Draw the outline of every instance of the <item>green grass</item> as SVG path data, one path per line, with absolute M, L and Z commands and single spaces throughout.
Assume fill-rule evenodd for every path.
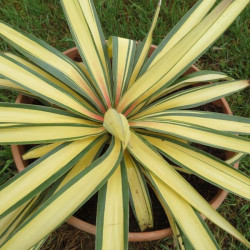
M 31 33 L 47 42 L 61 51 L 75 46 L 61 8 L 59 0 L 0 0 L 0 19 L 16 27 Z M 209 50 L 206 54 L 200 58 L 196 64 L 203 69 L 209 69 L 222 71 L 237 79 L 247 79 L 249 70 L 249 57 L 250 45 L 248 32 L 249 22 L 249 6 L 237 19 L 227 32 Z M 157 1 L 149 0 L 94 0 L 99 17 L 107 40 L 110 35 L 114 35 L 138 40 L 142 40 L 148 29 L 152 18 Z M 94 245 L 94 238 L 88 234 L 80 231 L 65 224 L 48 238 L 48 240 L 43 249 L 93 249 Z M 194 0 L 171 0 L 163 2 L 159 20 L 154 35 L 153 43 L 157 45 L 164 37 L 169 30 L 187 11 L 196 1 Z M 233 195 L 229 195 L 219 210 L 221 214 L 227 218 L 233 225 L 250 240 L 249 230 L 250 226 L 249 209 L 249 203 Z M 250 117 L 250 91 L 249 89 L 233 95 L 227 99 L 234 113 L 239 116 Z M 0 147 L 0 185 L 16 173 L 9 146 Z M 246 249 L 244 246 L 210 223 L 208 223 L 217 240 L 223 249 Z M 172 249 L 172 239 L 164 239 L 156 242 L 138 243 L 130 244 L 130 249 Z M 9 102 L 14 102 L 16 94 L 9 91 L 0 90 L 0 101 Z M 249 175 L 250 157 L 245 157 L 240 164 L 240 169 Z M 0 50 L 16 52 L 4 42 L 0 40 Z

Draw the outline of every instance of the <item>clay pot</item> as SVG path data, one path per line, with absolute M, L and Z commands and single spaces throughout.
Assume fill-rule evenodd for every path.
M 172 236 L 172 231 L 170 227 L 165 229 L 149 232 L 129 232 L 129 241 L 133 242 L 138 241 L 148 241 L 157 240 L 171 236 Z M 14 160 L 17 168 L 19 172 L 23 170 L 27 165 L 28 167 L 28 162 L 23 160 L 21 156 L 24 152 L 24 147 L 21 145 L 15 146 L 17 145 L 12 145 L 11 148 Z M 67 223 L 86 232 L 93 234 L 96 234 L 96 226 L 81 220 L 73 216 L 67 220 Z M 222 203 L 226 197 L 228 193 L 224 190 L 219 190 L 216 195 L 210 202 L 213 208 L 217 209 Z M 224 113 L 231 115 L 233 114 L 225 98 L 222 98 L 213 102 L 213 104 L 222 108 Z M 79 57 L 77 48 L 72 48 L 63 53 L 72 59 Z M 16 103 L 32 103 L 33 99 L 20 94 L 16 99 Z M 186 75 L 200 70 L 193 65 L 183 74 Z M 226 152 L 226 158 L 229 159 L 234 153 L 230 152 Z M 155 50 L 156 46 L 152 45 L 149 52 L 149 55 Z M 234 168 L 238 168 L 238 163 L 234 164 Z M 204 219 L 206 217 L 202 216 Z

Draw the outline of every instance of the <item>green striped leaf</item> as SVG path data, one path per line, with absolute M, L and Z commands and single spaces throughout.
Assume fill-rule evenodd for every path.
M 84 63 L 82 62 L 77 62 L 78 68 L 79 66 L 84 73 L 85 73 L 88 78 L 88 79 L 92 84 L 92 80 L 88 71 Z
M 4 123 L 27 124 L 56 124 L 76 124 L 90 126 L 98 126 L 99 124 L 95 122 L 88 120 L 84 119 L 78 115 L 60 109 L 43 106 L 38 105 L 24 104 L 4 103 L 0 103 L 0 123 Z
M 125 112 L 125 115 L 128 115 L 134 107 L 146 100 L 159 93 L 162 89 L 167 87 L 189 68 L 196 59 L 208 48 L 212 45 L 215 41 L 226 29 L 234 20 L 243 9 L 248 4 L 248 0 L 236 0 L 232 2 L 231 0 L 224 0 L 211 12 L 192 30 L 156 63 L 139 78 L 123 97 L 120 102 L 118 108 L 118 112 Z
M 104 109 L 99 99 L 93 90 L 85 75 L 79 67 L 68 57 L 43 41 L 29 34 L 19 31 L 14 30 L 13 28 L 6 24 L 0 21 L 0 36 L 21 53 L 23 54 L 45 70 L 82 95 L 94 105 L 96 105 L 104 111 Z
M 127 89 L 128 85 L 131 75 L 133 67 L 135 51 L 136 44 L 135 41 L 123 38 L 113 36 L 109 38 L 108 47 L 108 48 L 111 52 L 112 49 L 112 67 L 114 87 L 114 96 L 115 106 L 117 105 L 121 97 Z
M 139 113 L 140 118 L 141 117 L 146 115 L 164 111 L 168 109 L 186 109 L 196 107 L 218 99 L 224 96 L 227 96 L 232 94 L 245 88 L 249 87 L 249 82 L 246 80 L 238 80 L 240 81 L 235 81 L 216 83 L 198 87 L 194 87 L 186 90 L 180 91 L 169 96 L 154 103 L 149 106 L 144 108 L 144 110 Z
M 96 140 L 94 145 L 93 143 L 92 147 L 88 150 L 87 154 L 84 154 L 77 164 L 67 173 L 65 177 L 58 186 L 55 192 L 57 192 L 65 185 L 79 174 L 84 170 L 95 160 L 99 157 L 109 137 L 107 136 L 109 135 L 103 135 L 98 141 Z
M 48 143 L 77 140 L 89 137 L 100 135 L 105 133 L 105 129 L 101 126 L 92 126 L 80 124 L 35 124 L 31 125 L 30 124 L 26 125 L 16 125 L 4 127 L 4 126 L 0 127 L 0 143 L 4 145 L 7 144 L 16 145 L 35 144 L 44 143 Z
M 249 191 L 250 187 L 250 179 L 239 171 L 223 161 L 196 148 L 186 144 L 172 140 L 166 140 L 162 141 L 162 139 L 154 138 L 146 136 L 146 139 L 153 145 L 166 157 L 176 164 L 190 171 L 205 180 L 219 187 L 237 195 L 245 198 L 250 200 L 250 195 Z
M 88 117 L 95 120 L 102 120 L 102 117 L 96 113 L 95 113 L 87 106 L 80 102 L 73 96 L 62 88 L 57 85 L 38 73 L 17 61 L 0 53 L 0 73 L 6 78 L 10 80 L 21 87 L 39 97 L 49 102 L 57 105 L 65 109 L 68 109 L 83 116 Z
M 187 83 L 194 83 L 209 82 L 213 82 L 223 80 L 233 81 L 234 79 L 222 72 L 209 70 L 200 70 L 198 71 L 197 71 L 187 75 L 181 77 L 172 84 L 171 86 Z
M 198 84 L 208 82 L 215 82 L 223 80 L 223 81 L 227 80 L 228 81 L 233 81 L 234 79 L 225 74 L 225 73 L 213 71 L 202 70 L 189 74 L 186 76 L 180 78 L 174 82 L 168 87 L 149 100 L 148 103 L 150 102 L 150 103 L 157 99 L 161 96 L 171 93 L 177 90 L 194 84 Z
M 158 178 L 166 185 L 168 186 L 184 199 L 193 207 L 203 214 L 209 219 L 223 229 L 235 237 L 245 245 L 250 246 L 249 242 L 229 223 L 218 213 L 213 209 L 209 203 L 205 201 L 191 185 L 185 181 L 185 179 L 178 174 L 164 159 L 156 150 L 153 146 L 136 134 L 135 133 L 131 133 L 130 143 L 128 145 L 128 149 L 135 159 L 147 169 Z
M 43 156 L 60 145 L 64 143 L 65 142 L 56 142 L 56 143 L 41 145 L 36 146 L 29 150 L 24 154 L 22 156 L 23 160 L 27 160 L 31 159 L 40 158 L 42 156 Z
M 130 125 L 133 128 L 141 128 L 155 132 L 172 135 L 178 137 L 191 141 L 218 148 L 239 152 L 246 153 L 250 153 L 250 140 L 247 138 L 238 136 L 212 129 L 187 123 L 168 120 L 166 120 L 163 122 L 158 122 L 160 121 L 155 122 L 148 120 L 150 121 L 135 122 L 131 122 Z
M 76 176 L 82 172 L 83 170 L 87 168 L 94 159 L 100 155 L 102 149 L 104 144 L 107 139 L 107 136 L 103 136 L 100 140 L 96 142 L 96 144 L 92 146 L 92 147 L 88 152 L 88 153 L 84 155 L 74 167 L 69 171 L 56 188 L 54 192 L 56 192 L 60 190 L 64 185 L 70 181 Z M 47 238 L 47 235 L 45 238 L 33 246 L 32 249 L 40 249 L 40 248 L 43 244 Z M 51 192 L 50 196 L 53 194 L 53 190 L 52 193 Z
M 209 11 L 212 7 L 216 1 L 214 0 L 202 1 L 204 0 L 199 0 L 180 20 L 172 29 L 168 34 L 161 42 L 157 47 L 153 53 L 144 65 L 140 74 L 141 75 L 149 68 L 153 66 L 158 60 L 172 48 L 201 21 L 204 17 Z
M 80 103 L 84 103 L 84 105 L 93 110 L 93 107 L 89 105 L 91 104 L 95 107 L 91 102 L 90 104 L 83 99 L 79 94 L 70 88 L 65 84 L 58 79 L 54 77 L 39 67 L 24 59 L 20 57 L 10 53 L 3 53 L 7 56 L 14 59 L 15 61 L 19 62 L 29 68 L 36 72 L 55 84 L 56 85 L 63 89 L 68 93 L 69 93 L 77 99 Z
M 96 250 L 107 249 L 124 249 L 124 250 L 128 248 L 128 232 L 129 210 L 129 203 L 128 182 L 126 174 L 126 169 L 123 162 L 123 164 L 120 164 L 104 186 L 99 190 L 98 195 L 97 221 L 96 242 Z
M 132 74 L 129 82 L 128 87 L 129 88 L 132 86 L 136 79 L 142 67 L 148 56 L 148 52 L 152 43 L 152 38 L 153 32 L 155 28 L 159 14 L 162 0 L 160 0 L 157 5 L 150 29 L 148 33 L 142 42 L 137 45 L 137 49 L 136 49 L 134 65 Z
M 184 237 L 182 239 L 186 236 L 191 243 L 194 249 L 220 249 L 213 236 L 207 227 L 202 222 L 198 214 L 196 214 L 194 210 L 190 204 L 180 196 L 172 189 L 164 183 L 152 173 L 148 172 L 149 179 L 159 196 L 160 196 L 163 203 L 170 211 L 174 218 L 177 224 L 184 233 Z
M 26 160 L 30 159 L 39 158 L 43 156 L 51 151 L 55 148 L 59 146 L 65 142 L 58 142 L 56 143 L 41 145 L 39 145 L 29 150 L 24 154 L 22 156 L 23 159 Z M 91 157 L 91 151 L 92 151 L 96 148 L 97 151 L 99 143 L 103 143 L 101 139 L 100 142 L 96 143 L 96 144 L 88 153 L 88 159 L 85 159 L 85 157 L 82 158 L 77 165 L 79 164 L 80 166 L 78 167 L 82 168 Z M 107 134 L 102 137 L 104 140 L 107 136 Z M 72 169 L 73 170 L 76 166 Z M 92 153 L 95 154 L 97 153 Z
M 42 193 L 38 195 L 31 200 L 26 202 L 21 206 L 16 209 L 1 220 L 1 221 L 5 219 L 7 217 L 8 220 L 6 224 L 3 226 L 2 231 L 3 231 L 0 235 L 0 245 L 10 236 L 13 231 L 27 219 L 42 202 L 42 201 L 45 196 L 45 192 L 42 192 Z M 8 217 L 11 216 L 10 218 Z
M 24 210 L 28 203 L 28 201 L 21 206 L 16 209 L 1 219 L 0 220 L 0 244 L 2 244 L 5 239 L 4 236 L 6 233 L 6 232 L 8 229 L 12 224 L 19 216 L 20 213 Z
M 18 85 L 14 83 L 7 79 L 0 78 L 0 89 L 6 89 L 13 90 L 13 91 L 21 93 L 28 96 L 33 96 L 33 94 L 25 90 L 25 89 Z
M 192 124 L 209 128 L 217 130 L 222 131 L 228 132 L 236 134 L 250 134 L 250 119 L 246 118 L 223 114 L 212 112 L 208 112 L 188 110 L 170 110 L 162 112 L 147 115 L 138 119 L 138 121 L 150 120 L 155 122 L 159 121 L 160 122 L 165 120 L 181 122 Z
M 166 134 L 162 133 L 156 132 L 151 131 L 142 129 L 134 128 L 134 131 L 139 133 L 140 134 L 149 135 L 155 137 L 164 139 L 165 138 L 169 139 L 168 138 L 180 141 L 184 143 L 189 143 L 189 141 L 181 138 Z
M 94 84 L 96 90 L 107 108 L 111 108 L 111 81 L 110 64 L 108 56 L 104 37 L 92 0 L 71 0 L 73 1 L 62 0 L 61 3 L 74 39 L 77 46 L 82 59 L 85 65 Z
M 17 208 L 43 190 L 58 179 L 62 175 L 65 173 L 77 163 L 84 154 L 86 154 L 91 147 L 100 139 L 95 137 L 89 138 L 69 143 L 65 143 L 59 146 L 44 156 L 34 162 L 27 168 L 15 176 L 0 187 L 0 219 L 6 215 Z
M 79 208 L 97 191 L 104 185 L 120 163 L 122 156 L 122 149 L 121 144 L 117 139 L 113 139 L 108 149 L 104 154 L 76 176 L 64 186 L 55 194 L 48 199 L 35 213 L 18 228 L 4 244 L 0 246 L 3 249 L 11 249 L 18 245 L 19 249 L 28 249 L 34 245 L 56 228 L 70 216 Z
M 127 151 L 125 151 L 124 154 L 125 163 L 128 179 L 130 194 L 130 203 L 133 210 L 134 215 L 136 219 L 141 231 L 145 231 L 148 228 L 152 228 L 153 226 L 153 217 L 152 206 L 150 197 L 146 181 L 144 176 L 141 172 L 140 170 L 137 162 L 133 160 L 133 159 Z

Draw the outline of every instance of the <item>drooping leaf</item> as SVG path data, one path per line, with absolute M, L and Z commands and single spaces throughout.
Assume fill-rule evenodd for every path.
M 210 220 L 226 231 L 232 235 L 244 244 L 250 247 L 250 243 L 229 223 L 215 210 L 211 206 L 190 184 L 186 182 L 184 178 L 179 175 L 164 159 L 156 150 L 153 146 L 143 139 L 138 135 L 134 133 L 131 133 L 130 143 L 128 145 L 128 149 L 135 158 L 147 169 L 154 175 L 161 180 L 164 184 L 168 186 L 184 199 L 193 207 L 203 214 Z
M 34 162 L 27 168 L 15 176 L 0 187 L 0 219 L 6 215 L 17 208 L 43 190 L 47 187 L 54 182 L 76 164 L 84 154 L 86 154 L 94 143 L 101 139 L 94 137 L 76 141 L 75 142 L 65 143 L 59 146 L 44 156 Z
M 141 230 L 141 231 L 145 231 L 148 228 L 152 228 L 153 226 L 153 214 L 151 201 L 150 197 L 145 178 L 136 163 L 127 151 L 125 151 L 124 156 L 127 173 L 130 192 L 130 202 L 136 219 Z
M 19 249 L 28 249 L 44 238 L 47 235 L 70 216 L 92 196 L 96 191 L 100 189 L 112 174 L 120 163 L 122 156 L 122 149 L 121 144 L 118 139 L 113 139 L 108 150 L 99 158 L 95 161 L 87 168 L 81 172 L 63 187 L 54 195 L 49 198 L 29 219 L 18 228 L 4 244 L 4 248 L 8 248 L 10 249 L 14 247 L 18 244 Z M 69 198 L 72 202 L 68 202 Z M 19 241 L 21 237 L 22 241 Z
M 225 189 L 231 192 L 250 200 L 250 193 L 248 192 L 250 188 L 250 179 L 236 169 L 227 164 L 221 160 L 206 153 L 196 148 L 186 144 L 172 140 L 171 139 L 162 141 L 161 139 L 149 137 L 145 138 L 151 143 L 165 156 L 172 161 L 178 165 L 183 167 L 197 175 L 202 178 L 223 189 Z

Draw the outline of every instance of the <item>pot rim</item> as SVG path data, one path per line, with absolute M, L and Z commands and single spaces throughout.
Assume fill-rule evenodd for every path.
M 173 235 L 171 227 L 163 229 L 154 231 L 146 232 L 129 232 L 129 242 L 150 241 L 157 240 L 168 237 Z M 22 154 L 24 153 L 24 149 L 23 145 L 11 145 L 11 149 L 14 160 L 17 168 L 19 172 L 25 169 L 26 166 L 28 166 L 28 161 L 24 161 L 22 158 Z M 84 231 L 96 235 L 96 226 L 79 219 L 75 216 L 71 216 L 67 221 L 67 223 L 75 227 Z M 227 191 L 220 189 L 215 196 L 209 203 L 215 210 L 219 207 L 225 199 L 228 193 Z M 222 107 L 224 113 L 232 115 L 232 112 L 226 99 L 222 97 L 222 98 L 213 102 L 216 105 Z M 32 103 L 34 99 L 19 94 L 16 100 L 16 103 Z M 78 51 L 76 47 L 70 49 L 65 51 L 64 54 L 68 56 L 72 59 L 77 55 Z M 196 66 L 192 65 L 184 74 L 188 74 L 200 70 Z M 149 50 L 149 55 L 154 51 L 157 46 L 151 45 L 150 52 Z M 234 153 L 226 151 L 226 158 L 230 158 Z M 234 163 L 234 168 L 238 168 L 239 162 Z M 207 218 L 203 215 L 201 215 L 203 219 Z

